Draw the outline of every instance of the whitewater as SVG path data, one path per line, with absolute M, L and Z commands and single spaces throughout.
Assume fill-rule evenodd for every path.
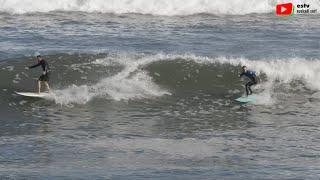
M 0 0 L 0 11 L 4 12 L 21 14 L 22 13 L 44 12 L 57 11 L 76 11 L 106 13 L 124 14 L 127 13 L 148 14 L 169 16 L 180 15 L 207 14 L 213 14 L 217 15 L 222 14 L 240 15 L 254 13 L 269 13 L 273 12 L 276 4 L 279 3 L 289 2 L 285 0 L 228 0 L 222 1 L 214 0 L 216 1 L 208 0 L 190 0 L 186 1 L 182 0 L 58 0 L 54 1 L 46 0 Z M 320 3 L 318 0 L 296 0 L 290 1 L 296 4 L 303 3 L 311 3 L 314 8 L 320 8 Z

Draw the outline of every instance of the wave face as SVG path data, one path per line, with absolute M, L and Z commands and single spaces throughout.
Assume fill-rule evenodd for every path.
M 276 3 L 283 2 L 288 2 L 284 0 L 274 1 L 276 0 L 226 0 L 222 1 L 218 0 L 144 0 L 58 0 L 54 1 L 48 0 L 0 0 L 0 11 L 4 12 L 21 14 L 25 13 L 59 11 L 79 11 L 88 12 L 111 13 L 119 14 L 128 13 L 148 14 L 157 15 L 173 16 L 174 15 L 188 15 L 204 13 L 207 14 L 225 14 L 238 15 L 254 13 L 269 13 L 273 11 Z M 294 0 L 293 3 L 310 3 L 315 8 L 320 8 L 320 2 L 317 0 Z
M 269 104 L 274 104 L 280 99 L 289 94 L 293 96 L 300 94 L 312 94 L 316 91 L 320 90 L 320 84 L 318 80 L 320 76 L 320 60 L 309 60 L 301 58 L 277 59 L 254 60 L 242 58 L 232 58 L 220 57 L 212 58 L 187 54 L 178 55 L 170 54 L 157 54 L 153 55 L 137 54 L 115 54 L 85 55 L 53 55 L 48 57 L 53 70 L 51 84 L 54 90 L 55 95 L 49 98 L 60 104 L 85 104 L 94 99 L 105 99 L 117 101 L 127 100 L 151 99 L 157 97 L 169 96 L 180 97 L 187 97 L 191 94 L 213 94 L 216 98 L 238 96 L 244 94 L 243 83 L 238 77 L 240 66 L 245 65 L 256 71 L 260 78 L 260 83 L 255 88 L 255 92 L 261 101 L 256 103 Z M 33 81 L 31 77 L 37 77 L 37 72 L 33 71 L 27 71 L 22 68 L 26 65 L 19 62 L 16 64 L 11 61 L 7 62 L 11 64 L 2 65 L 1 76 L 5 79 L 12 79 L 12 82 L 3 81 L 0 87 L 5 88 L 11 87 L 7 91 L 15 91 L 18 89 L 28 90 L 24 87 L 30 87 Z

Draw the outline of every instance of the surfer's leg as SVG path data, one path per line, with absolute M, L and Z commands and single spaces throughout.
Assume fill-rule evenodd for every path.
M 251 96 L 252 92 L 251 86 L 257 84 L 255 81 L 251 81 L 249 82 L 248 83 L 248 87 L 249 93 Z
M 47 81 L 44 81 L 45 84 L 47 88 L 48 92 L 51 92 L 51 90 Z
M 38 84 L 38 92 L 40 95 L 41 89 L 41 81 L 39 79 Z
M 250 96 L 252 93 L 251 85 L 248 86 L 249 94 Z
M 246 83 L 245 87 L 246 91 L 246 94 L 248 97 L 249 93 L 249 83 L 250 82 Z

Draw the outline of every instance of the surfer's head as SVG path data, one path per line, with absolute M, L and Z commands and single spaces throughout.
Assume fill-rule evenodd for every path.
M 40 55 L 35 57 L 38 59 L 36 60 L 41 61 L 42 60 L 42 56 Z
M 39 62 L 40 60 L 41 62 L 42 58 L 41 54 L 37 52 L 36 54 L 35 52 L 35 56 Z
M 242 66 L 242 72 L 246 72 L 247 71 L 247 67 L 246 66 Z

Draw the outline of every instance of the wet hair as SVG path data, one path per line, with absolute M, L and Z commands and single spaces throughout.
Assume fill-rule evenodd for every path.
M 242 66 L 242 69 L 246 68 L 248 66 Z
M 42 55 L 38 52 L 35 52 L 34 56 L 37 57 Z

